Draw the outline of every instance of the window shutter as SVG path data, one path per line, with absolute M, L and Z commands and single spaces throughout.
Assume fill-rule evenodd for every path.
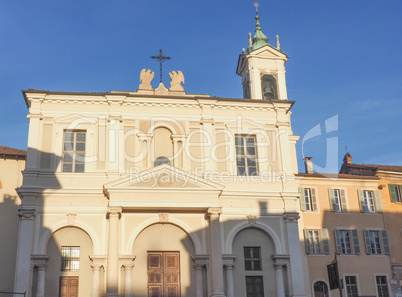
M 363 191 L 364 190 L 358 190 L 358 195 L 360 207 L 361 212 L 366 212 L 367 208 L 365 202 Z
M 340 234 L 339 230 L 334 230 L 335 235 L 336 251 L 339 254 L 343 253 L 342 252 L 342 248 L 340 238 Z
M 354 229 L 352 230 L 351 230 L 353 245 L 354 250 L 354 254 L 360 254 L 360 248 L 358 234 L 358 230 Z
M 348 207 L 346 197 L 346 191 L 343 189 L 341 189 L 339 190 L 340 194 L 340 198 L 341 202 L 342 210 L 343 211 L 347 212 L 348 211 Z
M 383 212 L 381 197 L 380 191 L 379 190 L 375 190 L 374 192 L 374 196 L 376 205 L 376 211 L 379 212 Z
M 335 198 L 334 189 L 328 189 L 329 193 L 330 204 L 331 210 L 332 211 L 337 211 L 335 200 Z
M 392 184 L 389 184 L 389 187 L 391 199 L 392 202 L 398 202 L 398 199 L 396 191 L 397 191 L 397 186 Z
M 328 229 L 325 228 L 321 230 L 321 236 L 323 251 L 324 254 L 328 254 L 330 253 L 329 248 L 329 240 Z
M 390 247 L 389 242 L 388 235 L 386 230 L 382 230 L 381 233 L 382 240 L 383 244 L 383 253 L 387 255 L 390 254 Z
M 369 236 L 369 231 L 367 230 L 365 230 L 363 231 L 365 244 L 366 252 L 368 254 L 372 254 L 371 244 Z
M 311 253 L 311 241 L 310 234 L 308 229 L 304 229 L 305 242 L 306 248 L 306 253 L 309 254 Z
M 315 189 L 311 188 L 310 190 L 311 192 L 311 197 L 312 211 L 317 211 L 318 209 L 317 204 L 316 193 Z
M 304 188 L 300 187 L 299 189 L 300 197 L 300 206 L 301 210 L 304 210 L 305 212 L 306 208 L 306 203 L 304 191 Z

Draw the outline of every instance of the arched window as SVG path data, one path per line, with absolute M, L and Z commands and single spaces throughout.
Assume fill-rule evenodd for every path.
M 165 164 L 171 165 L 171 162 L 167 157 L 161 156 L 157 158 L 156 158 L 154 162 L 154 167 L 155 167 Z
M 314 297 L 327 297 L 329 296 L 328 292 L 328 288 L 327 284 L 323 281 L 318 281 L 314 283 Z
M 277 85 L 276 80 L 272 75 L 264 75 L 261 80 L 263 97 L 264 100 L 274 99 L 278 99 L 277 89 Z
M 159 127 L 154 130 L 153 143 L 154 144 L 153 148 L 154 166 L 158 166 L 164 164 L 170 164 L 173 156 L 173 147 L 172 132 L 168 129 L 164 127 Z

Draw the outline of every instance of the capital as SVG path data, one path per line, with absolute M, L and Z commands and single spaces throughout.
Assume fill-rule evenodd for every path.
M 109 218 L 112 217 L 118 216 L 119 220 L 121 217 L 122 210 L 121 207 L 109 207 L 107 212 L 106 217 L 107 219 L 111 219 Z
M 206 220 L 210 220 L 214 218 L 219 218 L 222 212 L 222 209 L 220 208 L 208 208 L 207 212 L 205 216 Z
M 19 209 L 18 211 L 18 215 L 21 221 L 22 220 L 33 220 L 35 218 L 36 214 L 36 210 L 34 209 Z
M 31 255 L 31 260 L 32 264 L 40 270 L 45 270 L 46 268 L 47 261 L 49 260 L 50 256 L 48 255 Z
M 209 255 L 193 255 L 192 258 L 193 262 L 193 266 L 196 268 L 201 268 L 209 264 Z
M 300 218 L 300 217 L 299 213 L 295 212 L 291 212 L 287 213 L 284 213 L 283 217 L 286 223 L 297 223 L 299 218 Z

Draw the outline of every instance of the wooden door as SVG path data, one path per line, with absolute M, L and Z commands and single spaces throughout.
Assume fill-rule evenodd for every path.
M 180 297 L 180 269 L 179 252 L 148 252 L 148 297 Z
M 59 293 L 59 297 L 78 297 L 78 291 L 79 277 L 60 277 Z

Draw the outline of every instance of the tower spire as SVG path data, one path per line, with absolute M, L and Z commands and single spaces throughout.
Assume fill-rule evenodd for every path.
M 251 52 L 266 45 L 268 45 L 268 37 L 262 32 L 261 27 L 259 21 L 258 7 L 260 6 L 258 2 L 256 2 L 252 5 L 254 5 L 256 9 L 256 15 L 255 17 L 256 21 L 256 25 L 255 34 L 252 40 L 252 45 L 248 48 L 248 52 Z

